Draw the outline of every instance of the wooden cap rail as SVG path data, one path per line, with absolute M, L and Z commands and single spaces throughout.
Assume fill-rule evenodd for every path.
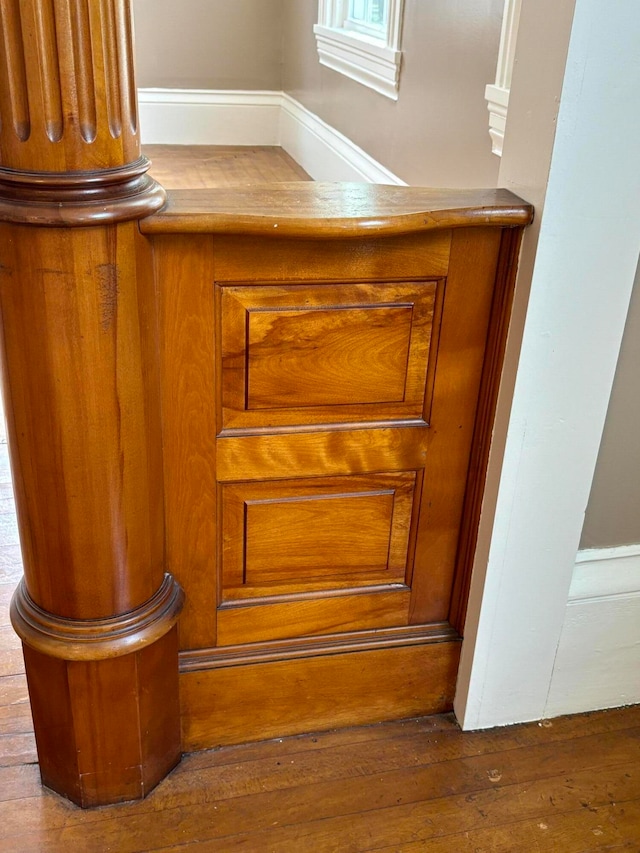
M 369 233 L 377 237 L 413 233 L 438 229 L 478 226 L 520 227 L 531 223 L 533 208 L 508 191 L 500 189 L 448 190 L 349 183 L 307 183 L 301 182 L 225 189 L 169 191 L 167 206 L 139 223 L 143 233 L 219 233 L 282 237 L 325 239 L 362 237 Z

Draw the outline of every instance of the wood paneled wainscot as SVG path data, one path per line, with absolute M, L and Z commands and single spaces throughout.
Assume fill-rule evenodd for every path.
M 160 326 L 167 567 L 186 592 L 180 627 L 183 746 L 188 749 L 447 710 L 452 706 L 470 569 L 521 230 L 531 219 L 531 209 L 505 191 L 448 192 L 363 185 L 284 184 L 267 188 L 172 192 L 166 209 L 140 222 L 153 253 Z

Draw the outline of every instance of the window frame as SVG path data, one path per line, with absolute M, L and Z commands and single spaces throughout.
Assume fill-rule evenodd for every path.
M 318 23 L 314 28 L 320 63 L 393 100 L 398 100 L 402 55 L 401 46 L 404 0 L 388 0 L 389 4 L 386 27 L 382 28 L 379 36 L 359 31 L 348 23 L 349 0 L 319 0 Z

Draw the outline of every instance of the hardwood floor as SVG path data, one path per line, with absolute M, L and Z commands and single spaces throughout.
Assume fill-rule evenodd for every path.
M 190 755 L 145 801 L 84 811 L 41 788 L 20 645 L 8 622 L 9 598 L 22 572 L 6 444 L 0 446 L 0 819 L 0 853 L 30 853 L 180 851 L 271 853 L 341 853 L 376 850 L 397 853 L 586 853 L 593 851 L 640 851 L 640 706 L 474 733 L 461 733 L 450 715 L 268 741 Z M 186 149 L 151 145 L 146 151 L 154 162 L 152 173 L 166 186 L 191 188 L 282 180 L 308 180 L 308 176 L 279 149 Z
M 0 445 L 0 603 L 0 851 L 19 853 L 83 851 L 87 853 L 197 850 L 207 853 L 242 850 L 251 853 L 315 853 L 377 850 L 392 853 L 585 853 L 592 851 L 640 851 L 640 706 L 474 733 L 461 733 L 451 715 L 418 719 L 225 748 L 186 756 L 180 766 L 142 802 L 83 811 L 40 786 L 20 646 L 8 623 L 8 603 L 21 572 L 6 445 Z
M 144 147 L 143 152 L 151 161 L 150 174 L 167 189 L 192 189 L 250 185 L 264 183 L 311 180 L 308 174 L 281 148 L 274 146 L 203 146 L 149 145 Z

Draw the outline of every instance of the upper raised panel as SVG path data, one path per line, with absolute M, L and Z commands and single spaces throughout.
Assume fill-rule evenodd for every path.
M 412 324 L 413 305 L 378 306 L 368 305 L 363 307 L 334 306 L 323 309 L 248 311 L 248 349 L 246 409 L 305 407 L 370 403 L 404 402 Z
M 437 281 L 391 283 L 236 286 L 219 288 L 221 303 L 222 430 L 300 425 L 421 419 L 427 394 L 427 374 L 437 290 Z

